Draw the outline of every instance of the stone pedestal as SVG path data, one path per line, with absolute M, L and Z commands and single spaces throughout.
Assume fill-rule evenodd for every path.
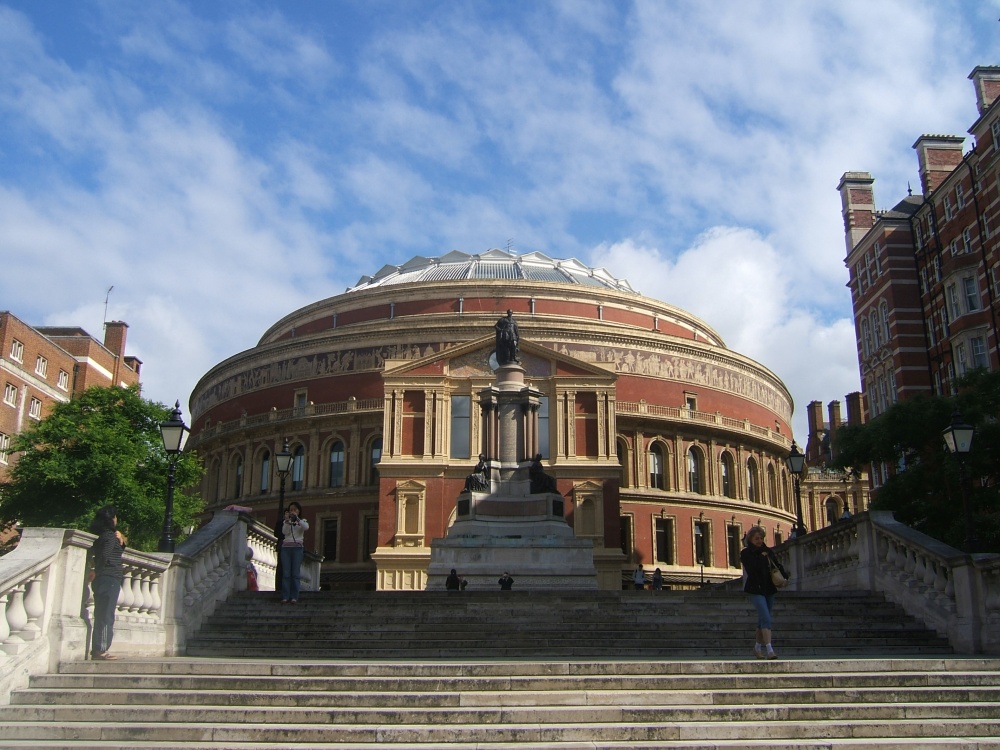
M 590 539 L 578 539 L 564 519 L 564 498 L 556 492 L 531 493 L 529 474 L 530 460 L 537 444 L 537 416 L 538 392 L 525 385 L 523 368 L 516 363 L 508 363 L 498 368 L 496 385 L 480 393 L 486 449 L 493 454 L 489 463 L 490 492 L 462 492 L 457 499 L 456 520 L 444 539 L 431 540 L 431 559 L 428 569 L 427 590 L 441 590 L 452 568 L 468 582 L 469 590 L 499 590 L 498 579 L 506 570 L 515 580 L 514 589 L 598 589 L 593 543 Z

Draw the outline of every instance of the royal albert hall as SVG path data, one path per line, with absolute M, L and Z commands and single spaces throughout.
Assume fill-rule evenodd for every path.
M 476 255 L 458 252 L 386 266 L 344 293 L 298 309 L 274 324 L 253 348 L 222 361 L 201 378 L 191 397 L 192 446 L 203 459 L 206 470 L 201 491 L 209 511 L 235 504 L 250 507 L 254 516 L 273 529 L 278 511 L 280 483 L 275 457 L 287 447 L 293 457 L 285 488 L 285 502 L 298 501 L 310 526 L 305 545 L 323 558 L 320 587 L 391 590 L 426 588 L 432 540 L 442 538 L 455 518 L 456 500 L 485 444 L 477 394 L 492 385 L 496 321 L 512 309 L 520 334 L 520 360 L 527 385 L 539 391 L 538 446 L 546 473 L 554 476 L 574 536 L 592 540 L 599 588 L 621 588 L 639 563 L 649 573 L 659 567 L 666 586 L 685 587 L 737 577 L 742 534 L 754 523 L 766 527 L 770 544 L 788 535 L 795 519 L 792 486 L 784 461 L 790 449 L 792 398 L 781 380 L 766 367 L 731 350 L 708 324 L 675 306 L 636 293 L 627 282 L 578 261 L 492 250 Z

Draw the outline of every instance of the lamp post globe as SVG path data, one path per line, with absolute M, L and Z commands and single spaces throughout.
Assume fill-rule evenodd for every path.
M 793 535 L 797 537 L 808 533 L 804 523 L 801 499 L 800 477 L 804 469 L 805 463 L 805 456 L 798 447 L 796 443 L 793 441 L 789 454 L 786 460 L 786 465 L 789 472 L 793 476 L 797 518 L 796 523 L 793 529 Z
M 291 469 L 293 458 L 288 441 L 286 437 L 281 451 L 275 454 L 275 464 L 279 479 L 279 498 L 277 518 L 274 530 L 276 541 L 275 590 L 279 590 L 281 585 L 282 568 L 280 551 L 284 537 L 282 529 L 285 506 L 285 483 Z
M 173 508 L 176 466 L 177 460 L 185 445 L 190 431 L 183 421 L 179 401 L 177 400 L 168 420 L 160 423 L 159 427 L 164 448 L 168 455 L 168 467 L 166 501 L 163 528 L 161 538 L 158 545 L 158 552 L 173 553 L 175 545 L 173 537 Z
M 975 430 L 972 425 L 965 423 L 960 413 L 956 410 L 952 415 L 951 422 L 942 433 L 943 440 L 948 451 L 955 456 L 958 461 L 960 490 L 962 498 L 965 532 L 964 546 L 967 553 L 977 552 L 979 548 L 979 540 L 976 532 L 969 493 L 966 486 L 965 467 L 965 461 L 970 452 Z

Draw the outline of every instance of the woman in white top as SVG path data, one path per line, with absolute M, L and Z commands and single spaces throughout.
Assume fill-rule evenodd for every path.
M 291 502 L 285 512 L 282 528 L 284 538 L 280 552 L 282 569 L 281 591 L 283 604 L 287 603 L 296 604 L 300 594 L 300 569 L 304 555 L 304 536 L 309 527 L 308 523 L 301 515 L 301 506 L 296 502 Z

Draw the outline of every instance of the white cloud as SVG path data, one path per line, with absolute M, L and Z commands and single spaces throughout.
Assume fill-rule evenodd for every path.
M 794 432 L 804 443 L 806 432 L 805 405 L 812 400 L 842 400 L 847 393 L 860 390 L 856 358 L 852 355 L 854 343 L 853 323 L 845 317 L 826 323 L 806 308 L 792 306 L 791 280 L 774 247 L 752 230 L 716 226 L 696 239 L 696 243 L 672 259 L 638 239 L 595 248 L 591 261 L 612 270 L 642 294 L 667 301 L 698 316 L 722 337 L 729 349 L 749 357 L 773 371 L 791 391 L 795 403 Z

